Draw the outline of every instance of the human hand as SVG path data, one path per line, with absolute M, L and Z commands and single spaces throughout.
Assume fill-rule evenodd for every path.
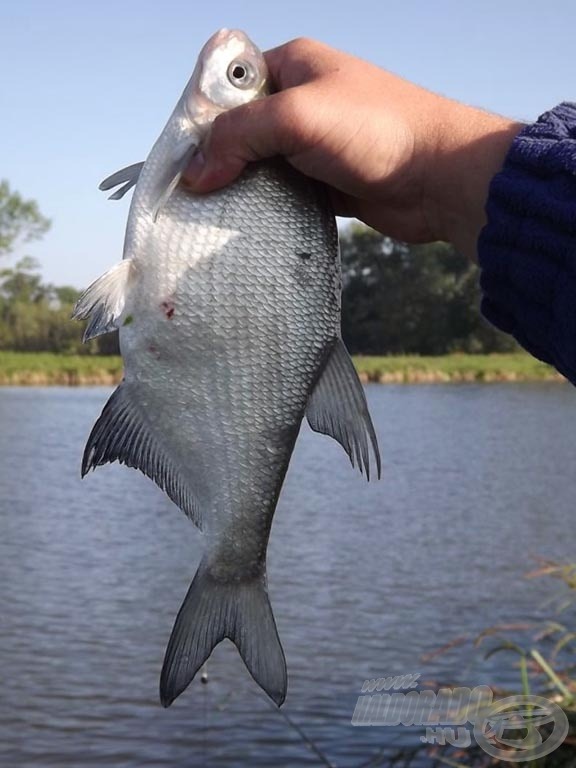
M 202 154 L 195 158 L 184 179 L 195 193 L 209 192 L 232 182 L 249 162 L 282 154 L 298 170 L 327 184 L 337 215 L 354 216 L 385 234 L 410 242 L 449 240 L 462 250 L 475 256 L 475 243 L 484 219 L 484 205 L 490 180 L 501 166 L 510 143 L 522 125 L 458 103 L 425 90 L 371 64 L 311 40 L 298 39 L 264 54 L 277 93 L 221 114 L 215 120 Z

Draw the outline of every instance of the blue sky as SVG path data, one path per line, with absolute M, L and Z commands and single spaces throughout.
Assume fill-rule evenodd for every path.
M 52 229 L 42 242 L 24 249 L 40 261 L 45 278 L 56 283 L 83 286 L 121 258 L 128 197 L 115 204 L 97 190 L 98 181 L 121 166 L 143 159 L 163 126 L 191 72 L 200 47 L 214 31 L 222 26 L 243 28 L 262 49 L 301 35 L 311 36 L 365 58 L 446 95 L 520 119 L 531 120 L 560 101 L 576 98 L 575 1 L 558 0 L 547 3 L 513 0 L 470 2 L 451 0 L 385 0 L 264 2 L 260 0 L 163 1 L 129 0 L 5 0 L 0 6 L 0 178 L 5 178 L 25 196 L 37 198 L 43 212 L 53 220 Z

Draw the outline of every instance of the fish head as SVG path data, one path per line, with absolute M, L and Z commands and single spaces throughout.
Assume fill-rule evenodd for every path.
M 219 114 L 265 96 L 268 92 L 268 72 L 263 54 L 242 31 L 221 29 L 212 36 L 202 48 L 193 73 L 163 133 L 157 143 L 162 147 L 163 155 L 159 173 L 153 181 L 151 213 L 154 222 L 180 181 L 191 159 L 199 150 L 206 138 L 213 122 Z
M 210 124 L 218 114 L 241 105 L 263 97 L 269 92 L 267 67 L 262 53 L 246 34 L 239 30 L 221 29 L 212 36 L 202 48 L 192 77 L 183 95 L 182 105 L 189 119 L 197 124 Z

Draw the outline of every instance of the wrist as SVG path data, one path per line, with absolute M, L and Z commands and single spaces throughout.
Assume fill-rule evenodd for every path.
M 485 222 L 485 208 L 491 180 L 503 166 L 506 156 L 515 137 L 523 127 L 521 123 L 454 102 L 444 98 L 435 125 L 436 135 L 433 139 L 433 159 L 428 164 L 427 176 L 424 186 L 424 202 L 431 229 L 439 239 L 453 243 L 461 252 L 476 260 L 476 240 Z

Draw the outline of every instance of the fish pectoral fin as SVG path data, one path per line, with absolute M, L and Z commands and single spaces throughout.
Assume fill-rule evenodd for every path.
M 192 158 L 198 150 L 198 144 L 188 142 L 184 143 L 179 152 L 177 152 L 177 158 L 171 164 L 165 174 L 163 183 L 159 187 L 154 204 L 152 208 L 152 218 L 155 223 L 158 216 L 163 207 L 165 206 L 179 183 Z
M 200 509 L 195 497 L 179 469 L 170 459 L 161 445 L 130 395 L 130 385 L 124 381 L 110 397 L 90 434 L 84 452 L 81 471 L 83 477 L 92 469 L 115 461 L 140 470 L 157 484 L 184 512 L 198 527 L 202 529 Z
M 72 319 L 89 320 L 83 338 L 83 342 L 100 335 L 117 329 L 118 320 L 123 312 L 129 287 L 132 263 L 131 259 L 126 259 L 113 267 L 89 286 L 80 297 L 75 306 L 72 313 Z
M 137 182 L 145 162 L 139 162 L 123 168 L 109 176 L 100 183 L 99 190 L 106 191 L 123 184 L 116 192 L 108 197 L 112 200 L 120 200 Z
M 309 399 L 306 414 L 310 427 L 315 431 L 329 435 L 341 444 L 354 466 L 356 460 L 361 473 L 365 470 L 367 479 L 370 478 L 369 438 L 376 465 L 378 479 L 381 473 L 381 463 L 377 439 L 368 408 L 363 388 L 348 352 L 340 338 L 333 347 L 325 367 Z
M 167 707 L 185 690 L 218 643 L 227 637 L 236 645 L 242 658 L 253 678 L 278 706 L 282 705 L 286 695 L 287 681 L 286 662 L 268 597 L 265 574 L 237 580 L 223 582 L 214 578 L 206 564 L 202 561 L 177 616 L 166 651 L 160 681 L 160 695 L 162 706 Z

